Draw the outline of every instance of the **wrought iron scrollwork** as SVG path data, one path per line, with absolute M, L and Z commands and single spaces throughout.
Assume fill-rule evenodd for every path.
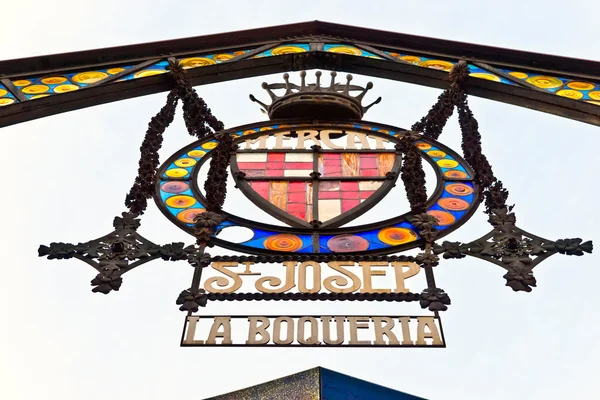
M 536 280 L 533 274 L 533 269 L 545 259 L 557 253 L 568 255 L 580 256 L 593 251 L 592 241 L 583 242 L 580 238 L 569 239 L 549 240 L 524 231 L 515 225 L 516 217 L 506 209 L 493 209 L 489 221 L 495 226 L 492 230 L 482 237 L 470 243 L 450 242 L 446 241 L 439 245 L 435 245 L 433 249 L 434 254 L 442 255 L 444 259 L 462 258 L 468 255 L 493 263 L 507 270 L 505 275 L 506 285 L 517 291 L 530 292 L 536 285 Z
M 42 244 L 38 250 L 39 256 L 44 256 L 50 259 L 66 259 L 75 258 L 85 262 L 97 270 L 99 274 L 90 282 L 94 287 L 91 291 L 107 294 L 113 291 L 118 291 L 122 283 L 122 275 L 141 265 L 158 258 L 174 261 L 188 258 L 190 251 L 186 249 L 183 243 L 173 243 L 161 246 L 149 241 L 137 232 L 140 225 L 140 220 L 130 213 L 124 212 L 121 217 L 115 217 L 113 223 L 114 231 L 100 238 L 83 243 L 76 244 L 64 243 L 52 243 L 47 246 Z

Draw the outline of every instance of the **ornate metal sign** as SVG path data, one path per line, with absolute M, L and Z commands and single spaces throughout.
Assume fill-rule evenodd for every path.
M 348 347 L 446 347 L 439 317 L 417 316 L 272 316 L 187 316 L 181 346 L 331 346 Z
M 185 78 L 186 62 L 171 61 L 169 69 L 174 82 L 165 107 L 151 120 L 141 151 L 139 173 L 125 201 L 129 210 L 115 220 L 113 233 L 79 245 L 56 243 L 40 247 L 39 254 L 51 258 L 80 258 L 99 272 L 92 282 L 94 292 L 108 293 L 120 289 L 125 272 L 154 259 L 189 262 L 194 271 L 190 287 L 181 292 L 175 303 L 187 314 L 181 346 L 249 345 L 445 347 L 439 314 L 450 306 L 450 296 L 435 283 L 434 271 L 441 258 L 462 258 L 468 255 L 489 261 L 505 269 L 506 285 L 517 291 L 530 291 L 537 285 L 532 268 L 555 253 L 579 256 L 592 251 L 592 244 L 578 239 L 547 240 L 518 228 L 512 206 L 507 205 L 508 192 L 496 177 L 481 149 L 481 136 L 463 88 L 470 67 L 464 62 L 455 63 L 449 73 L 450 85 L 426 116 L 408 130 L 361 120 L 372 104 L 364 107 L 361 102 L 372 84 L 363 87 L 351 84 L 352 76 L 339 83 L 334 71 L 329 84 L 321 84 L 321 72 L 315 74 L 315 83 L 307 83 L 305 71 L 300 73 L 301 84 L 295 85 L 285 73 L 283 83 L 263 84 L 273 102 L 269 106 L 250 96 L 263 107 L 271 120 L 225 130 Z M 284 300 L 323 301 L 328 300 L 406 302 L 418 301 L 421 309 L 430 311 L 428 316 L 210 316 L 194 315 L 211 300 Z M 195 244 L 175 243 L 157 246 L 136 232 L 150 196 L 172 222 L 195 238 Z M 173 119 L 178 100 L 182 102 L 186 129 L 198 140 L 179 150 L 160 166 L 158 156 L 164 130 Z M 464 224 L 483 201 L 493 230 L 471 243 L 438 241 Z M 239 215 L 224 209 L 229 167 L 237 189 L 254 205 L 281 223 L 258 223 L 256 215 Z M 359 216 L 368 215 L 401 179 L 411 209 L 385 209 L 385 217 L 365 224 L 352 224 Z M 462 156 L 437 141 L 443 128 L 456 107 L 462 132 Z M 428 197 L 422 160 L 433 168 L 437 185 Z M 250 232 L 250 236 L 238 242 L 220 236 L 229 229 L 242 227 Z M 212 256 L 204 251 L 214 245 L 250 255 Z M 417 247 L 422 251 L 415 256 L 397 254 Z M 198 180 L 208 170 L 205 183 Z

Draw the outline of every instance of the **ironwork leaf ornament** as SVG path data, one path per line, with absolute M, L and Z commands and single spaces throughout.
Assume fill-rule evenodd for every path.
M 506 286 L 510 287 L 515 291 L 521 291 L 530 292 L 532 291 L 532 287 L 536 287 L 537 281 L 533 274 L 532 268 L 519 263 L 514 263 L 514 265 L 511 265 L 507 273 L 503 276 L 506 280 Z
M 176 301 L 176 305 L 180 305 L 180 311 L 187 312 L 198 312 L 199 307 L 205 307 L 207 303 L 207 297 L 206 293 L 204 289 L 198 289 L 197 291 L 190 289 L 186 289 L 180 293 Z
M 420 304 L 421 308 L 426 309 L 426 308 L 433 312 L 440 311 L 446 311 L 451 303 L 450 297 L 448 295 L 443 289 L 439 288 L 425 288 L 420 295 Z

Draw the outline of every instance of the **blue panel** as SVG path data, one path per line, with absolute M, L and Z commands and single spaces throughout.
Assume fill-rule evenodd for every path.
M 423 398 L 404 393 L 338 373 L 327 369 L 321 368 L 321 400 L 416 400 L 425 400 Z

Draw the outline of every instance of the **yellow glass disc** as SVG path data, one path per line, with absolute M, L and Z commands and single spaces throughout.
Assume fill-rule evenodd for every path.
M 399 58 L 405 61 L 413 64 L 418 65 L 422 60 L 421 58 L 416 56 L 406 55 Z
M 418 142 L 415 146 L 421 150 L 427 150 L 431 148 L 432 146 L 426 143 L 422 142 Z
M 217 54 L 213 56 L 213 59 L 220 62 L 229 60 L 235 57 L 233 56 L 235 55 L 224 53 L 222 54 Z
M 248 135 L 257 133 L 257 131 L 253 130 L 246 130 L 241 134 L 246 135 Z
M 328 49 L 327 51 L 330 52 L 345 54 L 360 56 L 363 52 L 361 50 L 355 47 L 347 46 L 339 46 L 337 47 L 333 47 Z
M 442 151 L 438 150 L 433 150 L 426 153 L 431 157 L 436 158 L 442 158 L 446 156 L 446 153 Z
M 0 90 L 0 97 L 1 97 L 5 96 L 8 92 L 7 90 L 1 89 Z
M 194 197 L 186 195 L 175 195 L 177 196 L 173 196 L 166 199 L 165 202 L 169 207 L 178 208 L 188 208 L 192 206 L 196 203 L 196 199 Z
M 140 71 L 134 74 L 134 77 L 135 79 L 140 78 L 147 77 L 165 73 L 168 71 L 155 69 L 149 69 L 151 70 L 146 70 Z
M 188 173 L 189 172 L 185 169 L 179 168 L 174 168 L 166 171 L 165 173 L 168 177 L 172 177 L 177 178 L 186 176 Z
M 79 88 L 78 86 L 71 84 L 67 84 L 63 85 L 60 85 L 54 88 L 54 92 L 59 93 L 63 93 L 78 90 Z
M 600 105 L 600 101 L 588 101 L 586 102 L 592 104 L 596 105 Z
M 60 84 L 65 82 L 68 80 L 64 77 L 49 77 L 47 78 L 43 78 L 41 81 L 42 83 L 47 84 Z
M 294 53 L 298 53 L 305 52 L 307 51 L 303 48 L 298 46 L 281 46 L 274 48 L 271 52 L 271 54 L 275 56 L 280 55 Z
M 202 67 L 204 66 L 217 64 L 216 63 L 216 61 L 210 58 L 202 57 L 192 57 L 194 58 L 190 58 L 182 59 L 179 63 L 179 65 L 186 69 Z
M 30 94 L 35 94 L 44 93 L 48 91 L 49 87 L 45 85 L 31 85 L 22 89 L 23 93 Z
M 31 100 L 32 99 L 36 99 L 51 96 L 48 94 L 41 94 L 33 96 L 29 99 Z
M 191 151 L 190 151 L 186 154 L 190 157 L 199 158 L 205 155 L 206 153 L 205 151 L 197 150 L 193 150 Z
M 493 74 L 485 73 L 471 73 L 470 76 L 477 78 L 494 81 L 499 82 L 501 82 L 501 79 L 497 76 Z
M 576 81 L 572 81 L 572 82 L 567 83 L 567 87 L 568 87 L 575 90 L 589 90 L 594 89 L 595 85 L 591 83 L 587 82 Z
M 583 93 L 579 92 L 580 91 L 566 89 L 564 90 L 560 90 L 556 92 L 557 95 L 573 99 L 580 99 L 583 97 Z
M 196 160 L 195 160 L 192 158 L 183 158 L 176 160 L 174 163 L 176 166 L 185 168 L 193 166 L 196 164 Z
M 527 78 L 527 82 L 536 86 L 540 88 L 546 89 L 555 88 L 562 86 L 563 82 L 559 79 L 554 77 L 544 76 L 534 76 Z
M 0 106 L 5 106 L 11 104 L 15 102 L 15 100 L 11 98 L 0 98 Z
M 419 66 L 424 67 L 440 70 L 446 71 L 450 71 L 452 69 L 453 65 L 452 63 L 446 61 L 440 60 L 427 60 L 420 63 L 419 62 Z
M 125 70 L 125 68 L 111 68 L 106 71 L 106 72 L 111 75 L 114 75 L 121 72 Z
M 592 91 L 594 92 L 589 92 L 588 95 L 591 98 L 595 100 L 600 100 L 600 91 Z
M 12 82 L 13 84 L 14 85 L 18 87 L 26 86 L 31 84 L 31 81 L 27 80 L 17 80 Z
M 445 168 L 454 168 L 458 166 L 459 164 L 457 161 L 448 159 L 440 159 L 442 160 L 438 160 L 437 163 L 440 167 Z
M 202 148 L 210 150 L 216 148 L 218 144 L 215 142 L 209 142 L 202 144 Z
M 508 74 L 519 79 L 524 79 L 528 77 L 528 74 L 521 72 L 519 72 L 513 71 Z
M 78 73 L 72 77 L 72 81 L 77 83 L 90 84 L 97 82 L 108 77 L 108 74 L 98 71 L 87 71 L 89 72 Z
M 262 127 L 258 130 L 262 131 L 266 131 L 271 130 L 274 128 L 268 127 Z

